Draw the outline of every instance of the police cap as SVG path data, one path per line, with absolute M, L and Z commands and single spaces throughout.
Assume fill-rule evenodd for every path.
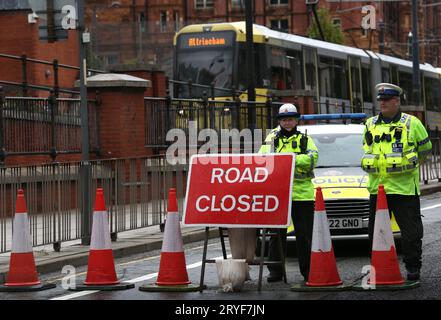
M 386 100 L 395 97 L 399 97 L 403 92 L 403 90 L 398 86 L 393 84 L 387 83 L 381 83 L 375 86 L 375 88 L 377 92 L 377 100 Z
M 293 117 L 295 118 L 299 118 L 301 114 L 297 112 L 297 108 L 293 104 L 287 103 L 288 104 L 284 104 L 279 108 L 279 112 L 277 116 L 278 119 Z

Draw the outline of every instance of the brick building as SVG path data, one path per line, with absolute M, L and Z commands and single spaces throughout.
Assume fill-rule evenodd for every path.
M 173 51 L 172 40 L 175 32 L 187 24 L 245 20 L 244 0 L 97 0 L 87 2 L 87 23 L 93 35 L 91 50 L 102 67 L 124 63 L 135 64 L 140 62 L 151 63 L 164 70 L 170 77 Z M 342 29 L 344 36 L 344 44 L 355 47 L 380 51 L 380 33 L 383 32 L 385 38 L 384 53 L 408 59 L 408 35 L 411 28 L 411 19 L 410 2 L 378 2 L 374 1 L 346 2 L 331 0 L 319 1 L 318 8 L 329 8 L 331 21 Z M 254 0 L 254 23 L 265 25 L 270 28 L 305 36 L 313 18 L 311 10 L 304 1 L 294 0 Z M 427 0 L 419 8 L 420 61 L 440 65 L 439 52 L 441 29 L 441 6 L 430 6 L 436 0 Z M 361 26 L 363 16 L 362 9 L 363 5 L 373 5 L 376 9 L 376 29 L 371 32 L 364 30 Z
M 28 58 L 53 62 L 56 58 L 59 64 L 78 66 L 78 40 L 76 31 L 72 30 L 69 31 L 67 40 L 51 43 L 39 40 L 39 36 L 38 21 L 31 23 L 28 22 L 28 15 L 32 12 L 27 1 L 0 1 L 0 23 L 2 27 L 0 29 L 0 54 L 4 54 L 18 56 L 25 54 Z M 25 68 L 26 80 L 27 84 L 33 84 L 43 86 L 53 87 L 55 82 L 54 71 L 53 66 L 49 65 L 35 63 L 28 61 Z M 0 80 L 12 82 L 23 83 L 23 61 L 0 57 Z M 70 89 L 74 87 L 74 82 L 79 76 L 79 70 L 63 69 L 58 79 L 60 87 Z M 4 86 L 9 95 L 16 94 L 23 94 L 22 88 L 14 86 Z M 33 95 L 44 96 L 48 95 L 48 92 L 42 91 L 35 91 L 29 90 L 28 94 Z
M 172 75 L 173 46 L 172 41 L 176 31 L 187 24 L 245 20 L 244 0 L 86 0 L 86 26 L 92 37 L 89 47 L 89 66 L 101 69 L 110 69 L 115 65 L 126 64 L 130 65 L 149 64 L 157 69 L 165 70 L 168 77 Z M 384 53 L 409 59 L 409 32 L 411 28 L 411 9 L 410 2 L 388 1 L 380 2 L 374 1 L 346 2 L 331 0 L 321 0 L 317 7 L 329 9 L 331 21 L 342 29 L 344 36 L 344 43 L 349 46 L 380 51 L 380 33 L 384 34 Z M 71 32 L 67 41 L 50 44 L 38 40 L 38 24 L 27 24 L 27 15 L 30 11 L 26 6 L 11 10 L 6 10 L 1 6 L 7 0 L 0 0 L 0 21 L 3 26 L 0 30 L 0 53 L 20 55 L 25 52 L 29 57 L 50 60 L 57 58 L 60 63 L 77 65 L 77 44 L 75 32 Z M 304 1 L 296 0 L 254 0 L 254 22 L 283 31 L 306 36 L 313 19 L 311 11 Z M 421 61 L 440 66 L 441 9 L 436 0 L 428 0 L 419 5 L 419 22 L 420 56 Z M 28 81 L 50 86 L 54 82 L 53 73 L 48 66 L 35 66 L 35 71 L 29 70 Z M 366 31 L 361 26 L 363 5 L 373 5 L 376 9 L 376 30 Z M 21 61 L 8 61 L 8 65 L 0 58 L 3 74 L 7 74 L 10 81 L 21 82 Z M 79 77 L 76 71 L 62 79 L 69 88 L 72 79 Z M 22 0 L 11 0 L 19 5 L 27 2 Z

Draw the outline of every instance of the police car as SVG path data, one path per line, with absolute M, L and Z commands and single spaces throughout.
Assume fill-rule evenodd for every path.
M 315 177 L 312 181 L 315 187 L 320 186 L 322 189 L 332 240 L 357 239 L 368 239 L 369 203 L 369 193 L 366 186 L 368 176 L 361 168 L 361 159 L 363 155 L 362 145 L 364 128 L 364 124 L 319 124 L 298 126 L 298 130 L 312 138 L 318 149 L 319 155 L 317 165 L 314 171 Z M 359 119 L 366 118 L 365 114 L 331 114 L 326 115 L 307 115 L 301 116 L 305 120 L 348 119 Z M 400 238 L 399 228 L 392 214 L 391 223 L 395 238 Z M 288 230 L 288 240 L 295 240 L 295 231 L 292 223 Z

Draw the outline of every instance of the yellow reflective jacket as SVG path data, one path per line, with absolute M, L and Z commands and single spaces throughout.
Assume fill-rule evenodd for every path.
M 318 151 L 311 137 L 303 135 L 302 133 L 298 132 L 289 137 L 282 135 L 279 126 L 271 131 L 265 139 L 265 143 L 260 148 L 259 153 L 296 153 L 295 164 L 295 169 L 293 182 L 292 199 L 294 201 L 311 201 L 315 200 L 314 187 L 311 180 L 314 176 L 313 171 L 317 163 L 318 157 Z M 306 143 L 302 143 L 302 137 L 306 138 Z
M 365 153 L 361 161 L 362 167 L 369 175 L 368 189 L 371 194 L 377 194 L 379 184 L 383 184 L 387 194 L 413 195 L 420 194 L 419 183 L 419 167 L 431 150 L 432 146 L 426 130 L 419 119 L 411 115 L 404 113 L 398 113 L 390 123 L 385 123 L 380 115 L 369 118 L 366 122 L 363 144 L 363 148 Z

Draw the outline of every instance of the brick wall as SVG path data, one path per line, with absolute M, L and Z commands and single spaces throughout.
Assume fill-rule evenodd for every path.
M 69 30 L 69 36 L 67 40 L 51 43 L 44 41 L 40 41 L 38 37 L 38 23 L 33 24 L 29 24 L 27 16 L 31 11 L 19 10 L 17 11 L 0 11 L 0 23 L 2 27 L 0 29 L 0 53 L 20 56 L 25 53 L 28 58 L 51 61 L 56 58 L 60 64 L 64 64 L 78 66 L 78 42 L 76 30 Z M 27 70 L 28 84 L 33 84 L 47 86 L 54 86 L 54 72 L 52 66 L 27 62 Z M 21 61 L 16 61 L 4 58 L 0 58 L 0 80 L 22 83 L 22 66 Z M 59 87 L 72 88 L 79 72 L 61 68 L 59 70 Z M 33 91 L 32 96 L 47 96 L 49 93 L 42 91 Z

